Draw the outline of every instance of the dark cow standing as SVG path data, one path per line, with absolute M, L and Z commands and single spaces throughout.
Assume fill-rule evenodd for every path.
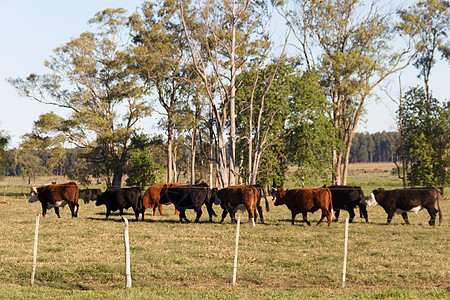
M 96 202 L 96 206 L 105 205 L 107 210 L 106 213 L 106 219 L 111 215 L 111 211 L 115 211 L 119 210 L 120 215 L 123 216 L 123 210 L 132 207 L 137 221 L 140 213 L 142 209 L 142 202 L 141 189 L 138 187 L 134 187 L 130 188 L 118 188 L 108 189 L 98 197 Z
M 285 190 L 283 188 L 273 189 L 272 193 L 276 200 L 275 201 L 274 206 L 285 205 L 291 210 L 292 218 L 292 226 L 295 222 L 295 217 L 298 213 L 302 213 L 303 219 L 309 226 L 311 225 L 307 218 L 307 212 L 314 212 L 321 209 L 322 215 L 317 225 L 321 224 L 322 221 L 326 216 L 328 221 L 328 226 L 331 226 L 331 223 L 333 215 L 333 208 L 332 204 L 331 193 L 328 188 L 308 188 Z
M 79 199 L 83 199 L 85 204 L 87 204 L 91 201 L 96 201 L 98 196 L 100 196 L 102 193 L 101 189 L 83 189 L 79 191 Z
M 146 208 L 153 208 L 153 216 L 157 215 L 156 214 L 157 207 L 159 211 L 161 216 L 163 216 L 162 209 L 162 204 L 160 204 L 160 195 L 162 190 L 164 186 L 165 185 L 168 187 L 179 186 L 183 184 L 179 183 L 166 183 L 166 184 L 159 184 L 151 186 L 146 190 L 143 196 L 142 220 L 144 220 L 144 216 Z M 165 203 L 165 205 L 169 205 L 173 203 L 168 202 L 170 203 Z M 179 213 L 177 212 L 179 211 L 175 210 L 175 214 Z
M 72 217 L 77 217 L 78 210 L 79 206 L 78 201 L 79 193 L 79 189 L 76 183 L 72 182 L 70 182 L 63 184 L 54 184 L 43 186 L 38 188 L 34 187 L 31 188 L 31 195 L 28 202 L 32 203 L 40 200 L 42 207 L 42 215 L 45 217 L 47 209 L 54 208 L 56 214 L 60 219 L 59 207 L 63 207 L 68 204 L 72 213 Z
M 260 194 L 256 187 L 249 185 L 251 186 L 229 186 L 229 187 L 214 191 L 215 204 L 220 204 L 223 209 L 222 217 L 221 221 L 222 223 L 228 212 L 229 213 L 233 224 L 236 222 L 235 215 L 238 209 L 247 210 L 249 218 L 249 222 L 252 222 L 252 225 L 255 226 L 255 222 L 257 205 Z M 260 221 L 264 222 L 263 217 Z M 262 214 L 262 208 L 261 211 Z
M 211 198 L 212 195 L 211 190 L 206 183 L 196 184 L 198 185 L 184 185 L 173 187 L 168 187 L 166 184 L 161 191 L 159 203 L 164 204 L 171 202 L 179 212 L 180 222 L 190 223 L 186 216 L 186 209 L 193 209 L 197 213 L 195 221 L 197 224 L 202 214 L 201 206 L 205 203 L 209 216 L 209 221 L 212 222 L 212 215 L 217 216 L 216 215 L 212 207 L 213 202 Z
M 408 219 L 407 212 L 414 212 L 417 214 L 420 210 L 425 209 L 427 210 L 431 218 L 428 223 L 432 226 L 435 226 L 436 213 L 439 212 L 439 225 L 442 221 L 442 213 L 439 206 L 440 193 L 435 187 L 426 187 L 424 188 L 398 189 L 392 190 L 385 190 L 381 188 L 372 191 L 367 202 L 367 206 L 373 206 L 380 205 L 388 215 L 387 218 L 387 225 L 392 221 L 392 217 L 400 213 L 407 224 L 410 224 Z M 436 201 L 438 209 L 436 210 L 435 205 Z
M 360 216 L 365 218 L 367 224 L 368 222 L 368 215 L 365 200 L 364 194 L 362 190 L 359 186 L 333 185 L 326 187 L 330 189 L 332 196 L 333 209 L 335 210 L 335 221 L 337 222 L 339 217 L 340 209 L 348 210 L 349 214 L 349 221 L 350 223 L 354 220 L 355 214 L 354 210 L 358 205 L 360 212 Z

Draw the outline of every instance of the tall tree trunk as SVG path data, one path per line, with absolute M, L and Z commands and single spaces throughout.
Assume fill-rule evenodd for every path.
M 232 10 L 233 15 L 232 32 L 230 63 L 230 160 L 229 164 L 231 172 L 229 180 L 231 185 L 235 185 L 235 181 L 236 155 L 236 132 L 235 121 L 236 117 L 235 110 L 235 104 L 236 88 L 235 84 L 236 76 L 236 65 L 235 61 L 236 43 L 236 26 L 235 5 L 235 1 L 233 1 L 233 6 Z
M 167 148 L 167 155 L 168 159 L 167 168 L 167 182 L 169 183 L 173 182 L 173 167 L 172 169 L 173 161 L 173 155 L 172 157 L 173 151 L 173 134 L 172 129 L 171 122 L 169 119 L 169 124 L 167 130 L 168 135 Z
M 194 128 L 194 131 L 191 137 L 191 180 L 191 184 L 195 184 L 195 167 L 196 153 L 195 148 L 196 150 L 196 131 Z

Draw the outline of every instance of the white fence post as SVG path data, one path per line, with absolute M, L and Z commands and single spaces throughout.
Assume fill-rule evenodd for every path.
M 235 249 L 234 267 L 233 274 L 233 287 L 235 287 L 236 283 L 237 264 L 238 252 L 239 237 L 240 231 L 240 215 L 238 215 L 237 224 L 236 240 Z
M 34 285 L 34 281 L 36 266 L 37 252 L 38 238 L 39 220 L 40 215 L 38 214 L 37 213 L 36 218 L 35 234 L 34 241 L 33 260 L 32 272 L 31 277 L 31 281 L 30 283 L 32 287 Z
M 347 261 L 348 243 L 348 233 L 349 221 L 349 217 L 347 214 L 345 225 L 345 233 L 344 252 L 344 258 L 343 269 L 342 288 L 345 288 L 346 272 Z
M 130 259 L 129 240 L 128 221 L 126 217 L 122 216 L 123 219 L 125 223 L 123 232 L 124 234 L 124 238 L 125 258 L 125 267 L 126 283 L 125 288 L 127 289 L 132 287 L 132 283 L 130 267 Z

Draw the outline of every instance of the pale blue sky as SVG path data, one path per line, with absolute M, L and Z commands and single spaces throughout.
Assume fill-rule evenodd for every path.
M 89 29 L 87 22 L 97 12 L 107 8 L 115 8 L 122 7 L 133 13 L 143 0 L 79 0 L 75 1 L 53 0 L 16 0 L 14 1 L 3 1 L 0 11 L 0 105 L 0 130 L 6 131 L 11 137 L 11 147 L 15 147 L 19 144 L 21 135 L 32 131 L 33 123 L 40 114 L 53 110 L 57 113 L 61 113 L 60 109 L 35 102 L 18 96 L 14 88 L 5 80 L 9 77 L 18 77 L 25 78 L 31 73 L 45 73 L 44 61 L 50 57 L 53 49 L 67 42 L 72 38 Z M 371 100 L 367 106 L 368 113 L 360 122 L 358 131 L 376 132 L 385 130 L 390 131 L 395 129 L 395 105 L 381 92 L 381 102 L 375 103 Z M 441 100 L 448 99 L 450 65 L 445 62 L 440 64 L 432 71 L 431 86 L 435 97 Z M 416 85 L 420 83 L 416 77 L 418 71 L 412 67 L 402 72 L 403 87 L 405 91 L 408 85 Z M 146 129 L 146 134 L 157 129 L 149 125 Z M 397 97 L 398 92 L 394 87 L 392 91 L 392 97 Z M 396 83 L 399 75 L 394 75 L 391 79 Z

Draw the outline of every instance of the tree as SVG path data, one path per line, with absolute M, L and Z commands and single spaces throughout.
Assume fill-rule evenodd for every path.
M 183 1 L 178 0 L 186 40 L 189 46 L 195 71 L 202 81 L 213 112 L 216 125 L 218 145 L 218 172 L 221 186 L 235 185 L 235 174 L 236 160 L 235 153 L 236 133 L 235 112 L 236 78 L 240 71 L 254 58 L 265 54 L 269 46 L 268 36 L 264 31 L 266 17 L 266 3 L 262 1 L 234 0 Z M 230 128 L 230 177 L 227 173 L 227 155 L 225 139 L 225 129 L 228 119 Z
M 177 3 L 173 1 L 161 1 L 160 3 L 144 2 L 142 6 L 142 13 L 133 15 L 130 22 L 133 32 L 135 46 L 133 50 L 135 62 L 135 70 L 145 82 L 149 90 L 155 89 L 159 104 L 163 107 L 165 118 L 161 124 L 166 128 L 167 138 L 167 182 L 174 182 L 174 145 L 174 129 L 179 120 L 178 109 L 188 100 L 189 94 L 184 91 L 191 85 L 194 73 L 190 65 L 189 53 L 184 38 L 182 26 L 179 21 Z
M 151 149 L 147 148 L 143 150 L 138 149 L 134 149 L 129 152 L 129 164 L 127 172 L 128 176 L 125 183 L 129 186 L 138 186 L 142 188 L 146 186 L 150 186 L 155 184 L 161 182 L 162 179 L 160 175 L 162 172 L 162 167 L 155 162 L 152 157 Z
M 350 151 L 357 124 L 364 111 L 366 100 L 371 97 L 374 88 L 388 76 L 408 65 L 409 61 L 402 63 L 407 50 L 402 50 L 398 53 L 394 52 L 390 43 L 393 39 L 390 12 L 384 12 L 379 8 L 378 1 L 374 0 L 368 6 L 366 1 L 352 0 L 337 1 L 333 0 L 294 0 L 294 7 L 288 7 L 284 10 L 286 19 L 295 31 L 300 45 L 300 54 L 308 67 L 312 68 L 316 67 L 322 79 L 322 85 L 326 90 L 326 94 L 333 104 L 331 111 L 334 125 L 338 138 L 347 146 L 344 151 L 335 148 L 333 159 L 333 171 L 332 183 L 337 184 L 345 184 L 346 182 Z M 314 47 L 315 52 L 310 51 Z
M 0 130 L 0 167 L 3 171 L 8 164 L 7 153 L 7 149 L 6 149 L 9 142 L 10 138 L 3 130 Z
M 419 77 L 423 77 L 427 102 L 428 106 L 427 110 L 430 111 L 431 107 L 431 92 L 429 88 L 429 82 L 431 71 L 436 62 L 436 57 L 439 51 L 446 58 L 450 52 L 450 46 L 445 44 L 448 33 L 450 29 L 450 2 L 446 0 L 422 0 L 407 9 L 399 10 L 398 13 L 402 21 L 397 25 L 397 29 L 404 35 L 409 36 L 412 40 L 417 52 L 413 65 L 420 71 Z
M 142 99 L 144 91 L 140 81 L 129 69 L 129 42 L 125 24 L 128 19 L 123 9 L 108 9 L 96 14 L 88 23 L 98 26 L 98 31 L 82 33 L 79 37 L 55 49 L 50 60 L 45 62 L 45 66 L 50 69 L 50 73 L 42 75 L 32 74 L 25 79 L 9 79 L 10 83 L 15 86 L 20 94 L 33 100 L 62 108 L 66 117 L 45 117 L 43 127 L 50 133 L 59 133 L 64 135 L 66 140 L 84 149 L 83 157 L 95 168 L 88 168 L 89 173 L 104 177 L 108 186 L 120 186 L 125 169 L 130 139 L 135 129 L 138 120 L 150 115 L 150 109 Z
M 405 133 L 405 152 L 410 163 L 411 167 L 408 175 L 411 186 L 420 185 L 444 185 L 450 181 L 450 177 L 447 171 L 450 165 L 450 129 L 448 125 L 449 109 L 449 103 L 442 104 L 436 99 L 431 96 L 429 104 L 427 98 L 425 88 L 414 87 L 405 93 L 403 106 L 402 121 Z

